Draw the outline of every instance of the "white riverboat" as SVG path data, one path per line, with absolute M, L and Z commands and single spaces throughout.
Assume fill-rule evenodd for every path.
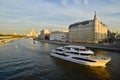
M 106 67 L 106 64 L 112 59 L 110 57 L 102 56 L 98 55 L 100 56 L 94 54 L 94 52 L 90 50 L 83 46 L 69 45 L 67 46 L 59 47 L 53 50 L 52 51 L 50 54 L 51 56 L 55 57 L 69 61 L 81 64 L 92 66 L 101 66 Z

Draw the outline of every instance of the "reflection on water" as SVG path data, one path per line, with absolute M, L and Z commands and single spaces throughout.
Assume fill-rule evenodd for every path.
M 64 73 L 68 73 L 66 74 L 68 75 L 72 78 L 73 77 L 77 79 L 81 79 L 88 80 L 92 79 L 93 80 L 111 80 L 110 74 L 109 73 L 106 69 L 105 67 L 92 67 L 88 66 L 75 63 L 63 60 L 53 57 L 52 57 L 56 65 L 57 65 L 61 66 L 64 71 Z
M 96 54 L 107 55 L 108 55 L 113 59 L 108 63 L 106 68 L 102 67 L 91 67 L 83 65 L 70 62 L 60 59 L 52 57 L 49 55 L 52 49 L 54 49 L 57 47 L 63 46 L 61 45 L 52 44 L 37 42 L 39 43 L 34 43 L 32 39 L 20 39 L 18 40 L 12 41 L 11 43 L 5 44 L 1 44 L 0 47 L 0 80 L 39 80 L 120 80 L 119 73 L 120 75 L 120 56 L 119 52 L 112 52 L 101 50 L 93 50 Z
M 105 67 L 91 67 L 90 70 L 99 78 L 97 79 L 104 80 L 102 79 L 110 80 L 111 76 L 110 75 L 106 69 Z
M 103 50 L 97 50 L 93 49 L 94 53 L 100 55 L 107 55 L 107 52 Z
M 49 44 L 48 43 L 44 43 L 46 49 L 49 49 Z

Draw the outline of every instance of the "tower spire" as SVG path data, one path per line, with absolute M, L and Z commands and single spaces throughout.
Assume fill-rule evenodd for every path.
M 96 16 L 96 12 L 95 10 L 95 14 Z
M 96 10 L 94 13 L 94 18 L 96 18 Z
M 94 21 L 97 19 L 96 12 L 95 10 L 94 15 Z

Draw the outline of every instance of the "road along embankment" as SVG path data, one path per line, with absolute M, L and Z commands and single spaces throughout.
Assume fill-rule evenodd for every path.
M 89 48 L 99 49 L 108 50 L 116 51 L 120 51 L 120 45 L 116 44 L 101 44 L 91 43 L 87 43 L 73 42 L 66 42 L 54 41 L 46 40 L 34 39 L 34 40 L 46 43 L 54 44 L 65 45 L 81 45 L 86 47 Z

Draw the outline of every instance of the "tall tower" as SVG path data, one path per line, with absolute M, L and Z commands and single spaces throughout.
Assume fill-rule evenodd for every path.
M 93 20 L 96 28 L 97 25 L 98 27 L 99 21 L 98 17 L 97 19 L 96 10 L 94 14 L 94 19 Z
M 94 17 L 95 19 L 96 17 L 96 12 L 95 10 Z
M 96 17 L 96 12 L 95 10 L 94 17 L 94 21 L 98 20 L 97 15 Z
M 29 35 L 34 37 L 35 35 L 36 37 L 36 33 L 34 29 L 31 29 L 29 33 Z
M 93 25 L 94 23 L 93 30 L 94 28 L 93 32 L 95 44 L 96 42 L 97 44 L 98 38 L 99 33 L 98 35 L 99 32 L 99 28 L 98 30 L 99 26 L 99 21 L 96 14 L 96 10 L 94 14 Z

